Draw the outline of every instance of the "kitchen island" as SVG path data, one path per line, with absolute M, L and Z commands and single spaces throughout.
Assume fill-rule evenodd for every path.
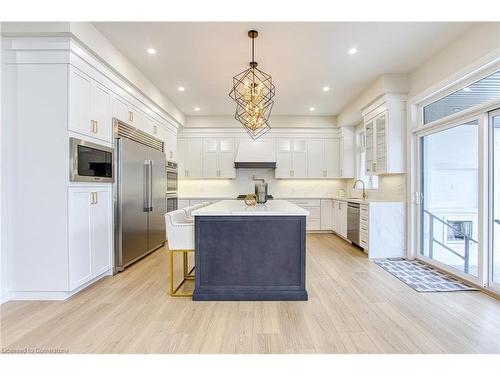
M 195 237 L 196 281 L 193 300 L 203 301 L 226 300 L 268 301 L 273 300 L 307 300 L 305 265 L 306 257 L 306 218 L 309 212 L 286 200 L 270 200 L 265 204 L 254 206 L 246 206 L 243 200 L 225 200 L 197 210 L 192 213 L 195 218 Z

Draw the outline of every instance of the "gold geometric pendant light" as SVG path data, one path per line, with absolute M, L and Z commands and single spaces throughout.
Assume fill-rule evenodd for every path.
M 272 99 L 275 95 L 275 87 L 272 82 L 272 77 L 261 70 L 257 68 L 258 65 L 254 58 L 254 42 L 258 35 L 258 31 L 252 30 L 247 33 L 252 41 L 252 60 L 249 64 L 251 67 L 233 77 L 233 87 L 229 95 L 236 103 L 235 119 L 240 122 L 251 137 L 255 140 L 270 130 L 269 119 L 274 102 Z

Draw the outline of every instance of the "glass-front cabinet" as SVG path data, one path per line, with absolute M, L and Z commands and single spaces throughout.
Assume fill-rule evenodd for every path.
M 366 174 L 371 175 L 387 173 L 387 144 L 386 123 L 387 113 L 385 112 L 366 122 L 365 123 L 365 156 Z
M 370 176 L 377 175 L 405 173 L 406 160 L 405 156 L 406 150 L 406 96 L 402 94 L 386 94 L 362 110 L 363 121 L 365 133 L 365 174 Z

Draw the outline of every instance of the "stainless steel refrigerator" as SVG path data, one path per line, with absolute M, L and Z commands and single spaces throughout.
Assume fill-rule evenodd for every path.
M 163 151 L 163 143 L 151 136 L 116 120 L 115 125 L 115 153 L 116 157 L 115 206 L 115 272 L 121 271 L 129 265 L 162 246 L 166 238 L 165 231 L 166 195 L 166 157 Z

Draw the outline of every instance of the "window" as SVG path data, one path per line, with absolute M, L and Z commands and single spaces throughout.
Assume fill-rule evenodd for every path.
M 365 173 L 365 140 L 364 127 L 360 127 L 355 134 L 355 140 L 356 144 L 355 148 L 356 158 L 356 178 L 364 181 L 366 190 L 367 189 L 375 190 L 378 189 L 378 176 L 367 176 Z M 361 184 L 356 185 L 356 189 L 362 189 Z
M 496 72 L 470 85 L 452 93 L 428 105 L 423 107 L 424 125 L 469 108 L 482 104 L 495 99 L 500 98 L 500 71 Z

